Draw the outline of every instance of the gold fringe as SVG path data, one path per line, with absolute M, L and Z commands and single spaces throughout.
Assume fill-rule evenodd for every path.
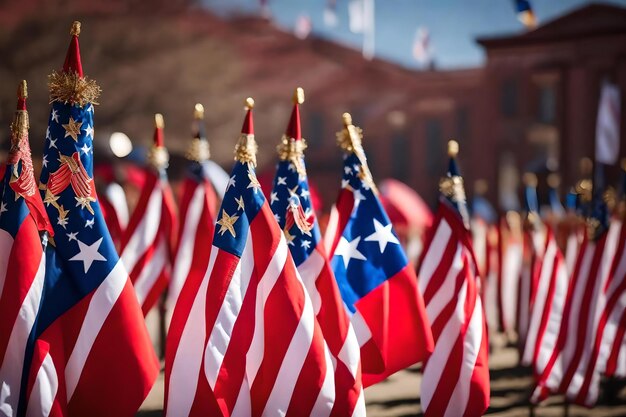
M 304 163 L 303 164 L 304 152 L 307 148 L 306 139 L 296 140 L 285 135 L 283 135 L 281 142 L 277 147 L 278 156 L 281 161 L 290 161 L 295 166 L 296 170 L 300 176 L 305 176 L 306 174 Z
M 451 177 L 442 177 L 439 182 L 439 189 L 442 194 L 456 202 L 466 202 L 466 196 L 464 188 L 464 179 L 460 176 L 453 176 Z
M 343 115 L 344 121 L 344 128 L 336 134 L 338 146 L 346 153 L 354 153 L 360 161 L 361 165 L 359 177 L 368 187 L 372 189 L 375 194 L 379 194 L 373 179 L 371 172 L 367 163 L 367 159 L 362 144 L 363 134 L 361 128 L 353 125 L 350 114 L 346 113 Z
M 79 77 L 77 73 L 73 73 L 69 74 L 64 72 L 60 72 L 53 71 L 48 78 L 48 85 L 50 92 L 50 103 L 57 102 L 68 104 L 78 104 L 81 106 L 88 104 L 98 105 L 97 99 L 102 91 L 95 81 L 84 77 Z
M 15 113 L 14 119 L 11 125 L 11 132 L 12 146 L 19 146 L 22 137 L 27 135 L 29 127 L 29 116 L 27 111 L 23 110 L 17 110 Z
M 253 134 L 241 134 L 238 142 L 235 147 L 235 160 L 242 163 L 246 163 L 251 164 L 256 167 L 256 155 L 258 148 L 255 138 Z
M 198 138 L 194 138 L 186 154 L 186 158 L 189 160 L 199 162 L 203 162 L 210 159 L 210 146 L 208 141 Z
M 165 147 L 153 146 L 148 152 L 147 159 L 150 165 L 157 170 L 166 169 L 169 164 L 169 153 Z

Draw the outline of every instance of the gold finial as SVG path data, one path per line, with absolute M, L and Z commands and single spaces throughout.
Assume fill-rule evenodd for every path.
M 255 103 L 253 98 L 249 97 L 245 99 L 245 106 L 247 110 L 250 110 L 254 108 Z
M 304 90 L 300 87 L 299 87 L 297 88 L 296 88 L 293 99 L 295 105 L 296 104 L 302 104 L 305 100 Z
M 160 113 L 156 113 L 155 116 L 155 127 L 161 129 L 165 128 L 164 127 L 164 119 L 162 114 Z
M 78 36 L 80 35 L 81 27 L 81 23 L 78 21 L 74 21 L 72 24 L 70 32 L 70 35 L 74 36 Z
M 202 104 L 201 103 L 197 103 L 194 107 L 194 119 L 199 120 L 205 119 L 204 118 L 204 108 Z
M 523 176 L 523 181 L 526 186 L 536 187 L 537 185 L 537 178 L 535 174 L 530 172 L 526 172 Z
M 458 142 L 454 140 L 450 140 L 448 143 L 448 156 L 452 158 L 454 158 L 458 155 L 459 151 L 459 146 Z
M 18 98 L 22 99 L 26 99 L 28 97 L 28 93 L 27 84 L 26 80 L 22 80 L 19 85 L 18 88 Z
M 560 186 L 561 180 L 560 175 L 556 173 L 552 173 L 548 175 L 547 179 L 547 183 L 549 187 L 553 188 L 557 188 Z
M 346 127 L 352 125 L 352 117 L 349 112 L 345 112 L 342 116 L 343 122 Z

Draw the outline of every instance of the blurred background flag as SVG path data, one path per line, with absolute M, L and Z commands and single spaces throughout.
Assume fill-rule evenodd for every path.
M 186 177 L 182 186 L 182 195 L 180 201 L 180 215 L 181 223 L 170 283 L 168 288 L 166 305 L 168 312 L 173 310 L 184 283 L 190 275 L 204 275 L 208 267 L 209 259 L 209 250 L 213 235 L 216 216 L 217 197 L 212 184 L 210 180 L 206 164 L 210 156 L 210 150 L 204 123 L 204 107 L 198 103 L 194 110 L 194 136 L 186 156 L 189 161 Z
M 53 234 L 52 227 L 49 222 L 35 180 L 28 136 L 29 120 L 26 104 L 27 92 L 26 81 L 22 81 L 18 89 L 18 103 L 11 129 L 11 147 L 7 162 L 0 167 L 2 182 L 0 186 L 1 193 L 0 206 L 0 318 L 0 408 L 0 414 L 7 416 L 17 415 L 18 401 L 20 397 L 22 374 L 25 362 L 25 352 L 28 338 L 34 326 L 42 294 L 45 270 L 45 259 L 39 231 Z
M 312 31 L 312 22 L 310 17 L 306 14 L 300 14 L 296 20 L 294 28 L 294 33 L 297 38 L 302 39 L 306 39 Z
M 516 10 L 518 19 L 527 29 L 534 29 L 537 25 L 537 20 L 529 0 L 513 0 L 515 5 Z
M 362 53 L 363 57 L 369 60 L 373 59 L 375 51 L 375 0 L 350 0 L 348 5 L 349 25 L 350 31 L 356 34 L 363 34 Z
M 333 28 L 338 25 L 337 8 L 337 0 L 327 0 L 324 10 L 324 22 L 327 27 Z
M 250 97 L 247 101 L 247 111 L 240 137 L 235 149 L 236 160 L 219 213 L 208 268 L 205 275 L 188 279 L 177 302 L 168 336 L 165 377 L 165 414 L 174 417 L 218 415 L 329 415 L 334 403 L 335 391 L 332 359 L 314 312 L 314 306 L 296 269 L 286 241 L 263 194 L 255 172 L 257 147 L 254 137 L 252 113 L 253 101 Z
M 360 344 L 364 386 L 369 386 L 400 370 L 425 359 L 432 350 L 432 337 L 421 294 L 417 288 L 417 281 L 413 267 L 409 263 L 390 221 L 378 197 L 378 192 L 371 176 L 362 145 L 361 130 L 353 125 L 350 114 L 343 114 L 344 128 L 338 135 L 338 142 L 344 153 L 342 186 L 336 203 L 333 227 L 329 227 L 327 241 L 332 265 L 344 303 L 352 315 L 352 322 Z
M 129 273 L 144 315 L 148 313 L 158 300 L 169 281 L 174 254 L 175 242 L 178 232 L 178 216 L 173 195 L 167 177 L 166 170 L 169 160 L 169 156 L 164 144 L 163 134 L 164 124 L 162 114 L 155 114 L 155 120 L 154 143 L 148 154 L 149 167 L 146 168 L 146 181 L 143 187 L 138 203 L 133 212 L 128 226 L 123 237 L 121 247 L 121 259 Z
M 490 387 L 488 364 L 488 336 L 482 301 L 479 293 L 480 285 L 476 262 L 472 250 L 464 187 L 455 159 L 458 152 L 458 142 L 450 141 L 447 146 L 450 159 L 447 176 L 440 180 L 441 197 L 430 239 L 426 247 L 418 274 L 420 292 L 424 294 L 427 312 L 432 328 L 435 346 L 423 369 L 423 382 L 421 396 L 421 404 L 425 416 L 460 415 L 475 416 L 482 415 L 489 405 Z
M 142 315 L 128 275 L 118 256 L 105 224 L 95 191 L 93 176 L 93 115 L 100 89 L 94 81 L 84 76 L 81 63 L 78 40 L 80 22 L 74 22 L 71 31 L 72 37 L 62 72 L 52 72 L 49 78 L 50 98 L 52 105 L 47 133 L 40 186 L 47 212 L 54 225 L 54 244 L 47 245 L 45 284 L 35 331 L 31 333 L 26 359 L 32 358 L 31 372 L 24 374 L 20 404 L 21 413 L 28 404 L 26 415 L 45 415 L 134 416 L 150 390 L 159 372 L 159 365 L 148 336 Z M 33 392 L 27 400 L 25 392 Z
M 619 158 L 620 138 L 620 120 L 621 108 L 620 91 L 618 86 L 606 80 L 602 85 L 597 118 L 596 131 L 596 161 L 604 164 L 611 165 L 616 164 Z
M 433 54 L 433 49 L 431 44 L 430 33 L 427 27 L 419 26 L 416 31 L 414 40 L 412 53 L 417 62 L 424 66 L 429 67 L 433 59 L 432 52 Z
M 302 136 L 299 106 L 304 101 L 304 90 L 297 88 L 294 98 L 294 106 L 287 130 L 278 148 L 279 161 L 270 199 L 270 205 L 285 236 L 294 261 L 312 301 L 317 318 L 335 363 L 335 403 L 332 415 L 365 416 L 365 405 L 361 379 L 360 350 L 358 342 L 346 311 L 323 245 L 320 229 L 315 216 L 311 199 L 304 159 L 304 151 L 307 145 Z

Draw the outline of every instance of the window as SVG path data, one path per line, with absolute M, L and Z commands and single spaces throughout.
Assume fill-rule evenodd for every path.
M 405 181 L 408 177 L 410 173 L 410 159 L 411 153 L 405 136 L 399 132 L 395 132 L 392 137 L 392 176 L 399 180 Z
M 444 151 L 441 122 L 436 119 L 429 119 L 426 123 L 426 161 L 427 171 L 430 176 L 440 176 L 444 174 L 443 162 L 444 160 Z
M 545 84 L 540 86 L 539 87 L 537 114 L 537 119 L 540 123 L 549 124 L 554 124 L 556 117 L 556 95 L 555 86 L 551 84 Z
M 501 95 L 501 110 L 503 115 L 507 117 L 513 117 L 517 116 L 518 110 L 518 85 L 517 80 L 513 79 L 509 79 L 502 82 Z

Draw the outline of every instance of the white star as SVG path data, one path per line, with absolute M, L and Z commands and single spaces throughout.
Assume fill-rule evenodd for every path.
M 286 178 L 288 177 L 279 177 L 281 176 L 277 177 L 277 186 L 280 185 L 287 185 L 286 182 Z
M 47 155 L 44 155 L 42 161 L 42 165 L 43 167 L 47 167 L 47 163 L 48 163 L 47 159 Z
M 358 164 L 354 164 L 353 166 L 354 172 L 357 172 L 357 174 L 360 170 L 360 165 Z
M 93 229 L 94 224 L 95 220 L 94 218 L 86 220 L 85 224 L 85 228 L 88 227 Z
M 352 168 L 349 166 L 345 166 L 344 168 L 344 172 L 346 175 L 350 175 L 354 172 L 352 172 Z
M 48 125 L 46 132 L 46 139 L 51 139 L 50 130 L 50 129 Z
M 94 131 L 93 127 L 90 125 L 86 125 L 88 126 L 84 129 L 86 133 L 86 137 L 91 137 L 93 140 L 93 135 Z
M 72 233 L 67 233 L 68 241 L 77 240 L 77 236 L 78 232 L 70 232 Z
M 51 121 L 53 120 L 58 123 L 59 123 L 58 117 L 59 117 L 57 110 L 53 109 L 52 112 L 51 117 Z
M 361 237 L 357 237 L 349 243 L 346 238 L 342 236 L 336 248 L 334 256 L 341 256 L 343 259 L 344 266 L 347 270 L 350 259 L 366 260 L 365 256 L 360 252 L 358 251 L 357 247 L 360 241 Z
M 274 216 L 276 220 L 277 223 L 280 223 L 280 216 L 278 214 L 274 214 Z
M 79 246 L 79 253 L 68 260 L 73 261 L 83 261 L 84 271 L 86 274 L 94 261 L 107 261 L 107 259 L 98 252 L 99 246 L 101 245 L 103 238 L 101 238 L 95 242 L 91 245 L 88 245 L 77 239 L 77 242 Z
M 349 186 L 349 180 L 343 179 L 341 181 L 341 187 L 342 189 L 350 187 Z
M 355 211 L 358 207 L 361 201 L 363 201 L 367 199 L 359 189 L 357 189 L 353 191 L 354 201 L 354 209 Z
M 61 226 L 65 229 L 68 222 L 68 219 L 69 218 L 65 217 L 58 216 L 57 224 Z
M 296 168 L 294 164 L 292 163 L 291 162 L 288 166 L 288 170 L 294 172 L 296 171 Z
M 6 203 L 3 201 L 2 203 L 1 201 L 0 208 L 0 214 L 5 212 L 8 211 L 6 207 Z
M 82 152 L 86 155 L 90 152 L 92 148 L 85 143 L 82 148 L 80 148 Z
M 233 175 L 233 176 L 229 178 L 226 190 L 228 190 L 232 185 L 234 188 L 235 184 L 235 179 L 236 175 Z
M 92 112 L 93 114 L 94 109 L 93 105 L 91 103 L 87 109 L 87 111 Z
M 277 195 L 277 192 L 272 192 L 270 196 L 271 201 L 270 204 L 271 205 L 275 202 L 279 201 L 280 200 Z
M 399 244 L 398 239 L 394 235 L 392 231 L 392 224 L 382 225 L 377 219 L 373 219 L 374 226 L 375 232 L 365 238 L 365 241 L 371 241 L 378 242 L 379 248 L 381 253 L 385 252 L 386 245 L 389 243 Z
M 308 250 L 310 247 L 311 241 L 307 240 L 302 240 L 301 243 L 301 247 L 302 247 Z
M 308 198 L 310 195 L 310 193 L 308 189 L 305 189 L 303 188 L 300 194 L 301 197 L 304 198 L 308 199 Z
M 49 148 L 53 148 L 53 147 L 58 149 L 56 145 L 56 143 L 57 139 L 54 139 L 50 138 Z
M 363 189 L 364 188 L 366 190 L 370 190 L 370 185 L 368 181 L 363 181 L 362 179 L 361 184 Z

